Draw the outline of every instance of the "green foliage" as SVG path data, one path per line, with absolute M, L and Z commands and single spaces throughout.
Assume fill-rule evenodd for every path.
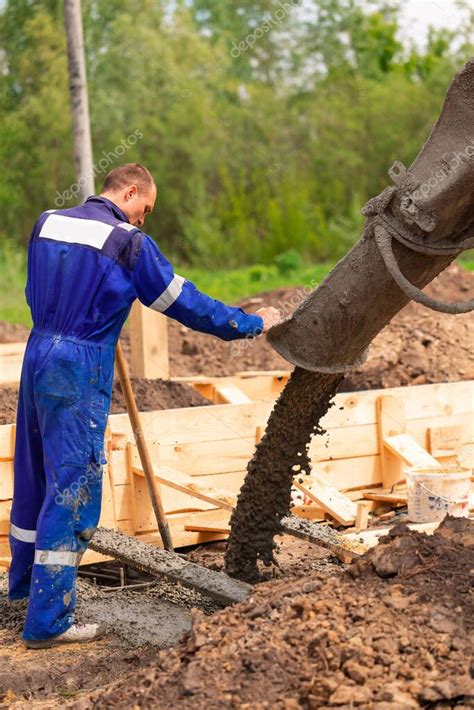
M 358 239 L 362 226 L 361 205 L 387 185 L 387 170 L 396 158 L 409 166 L 430 130 L 453 74 L 472 52 L 473 12 L 469 3 L 464 3 L 464 19 L 457 32 L 431 31 L 424 48 L 405 46 L 400 35 L 398 0 L 311 0 L 303 13 L 297 8 L 276 16 L 285 3 L 278 0 L 178 0 L 82 0 L 97 188 L 101 187 L 105 171 L 122 162 L 138 160 L 149 166 L 158 184 L 158 205 L 147 226 L 167 255 L 192 268 L 236 268 L 255 263 L 244 282 L 267 287 L 273 278 L 300 274 L 300 263 L 335 261 Z M 32 226 L 40 211 L 55 207 L 55 200 L 75 182 L 62 3 L 57 0 L 6 0 L 0 13 L 0 96 L 2 100 L 0 158 L 6 167 L 0 178 L 1 240 L 7 237 L 24 246 Z M 256 39 L 236 56 L 233 46 L 253 35 Z
M 282 275 L 287 275 L 300 269 L 302 264 L 302 259 L 300 253 L 293 249 L 290 249 L 280 254 L 275 257 L 275 261 L 278 271 Z
M 26 283 L 26 251 L 21 249 L 11 239 L 5 239 L 0 244 L 0 320 L 31 326 L 31 319 L 28 307 L 25 299 L 24 290 Z

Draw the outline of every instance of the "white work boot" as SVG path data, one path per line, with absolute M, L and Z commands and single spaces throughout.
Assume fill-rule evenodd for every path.
M 100 639 L 105 633 L 105 628 L 96 623 L 85 624 L 75 623 L 66 631 L 62 634 L 45 640 L 23 640 L 27 647 L 33 649 L 42 649 L 64 644 L 69 643 L 86 643 Z

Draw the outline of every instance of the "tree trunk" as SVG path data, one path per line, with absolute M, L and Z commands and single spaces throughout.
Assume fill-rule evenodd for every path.
M 64 15 L 67 40 L 70 90 L 73 122 L 74 148 L 74 160 L 79 191 L 78 196 L 80 203 L 95 192 L 91 135 L 84 47 L 81 8 L 80 0 L 64 0 Z

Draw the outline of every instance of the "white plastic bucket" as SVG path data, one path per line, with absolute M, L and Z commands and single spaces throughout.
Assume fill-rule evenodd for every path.
M 448 514 L 458 517 L 467 517 L 469 510 L 469 497 L 471 485 L 471 470 L 460 466 L 437 467 L 428 468 L 414 467 L 405 470 L 408 490 L 407 500 L 408 504 L 408 516 L 410 521 L 423 523 L 428 522 L 440 521 Z

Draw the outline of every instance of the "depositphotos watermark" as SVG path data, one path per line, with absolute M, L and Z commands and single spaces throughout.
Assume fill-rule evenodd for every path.
M 312 279 L 310 283 L 304 286 L 297 288 L 293 294 L 286 300 L 281 300 L 276 304 L 276 308 L 280 311 L 281 319 L 283 320 L 290 316 L 299 305 L 304 301 L 317 285 L 318 281 Z M 230 357 L 236 357 L 241 356 L 245 351 L 253 347 L 255 340 L 255 335 L 249 335 L 244 338 L 236 340 L 231 342 L 230 351 Z
M 110 166 L 121 158 L 125 152 L 138 143 L 143 137 L 143 133 L 137 128 L 134 132 L 124 139 L 115 147 L 113 151 L 103 151 L 102 156 L 99 161 L 93 165 L 92 171 L 81 177 L 66 190 L 61 193 L 57 190 L 55 201 L 55 206 L 59 208 L 63 207 L 66 202 L 77 197 L 81 190 L 92 176 L 95 178 L 98 174 L 102 174 L 106 172 Z
M 422 196 L 427 199 L 431 191 L 458 169 L 461 164 L 471 161 L 472 162 L 474 158 L 474 137 L 471 137 L 469 142 L 464 150 L 459 152 L 452 151 L 443 155 L 444 165 L 435 172 L 428 180 L 424 182 L 414 191 L 412 196 L 415 201 Z
M 235 60 L 244 52 L 253 47 L 258 40 L 277 26 L 282 24 L 285 19 L 292 11 L 300 6 L 302 0 L 290 0 L 287 2 L 279 2 L 280 7 L 267 19 L 262 22 L 255 30 L 247 35 L 245 39 L 240 41 L 238 45 L 234 40 L 230 54 Z

